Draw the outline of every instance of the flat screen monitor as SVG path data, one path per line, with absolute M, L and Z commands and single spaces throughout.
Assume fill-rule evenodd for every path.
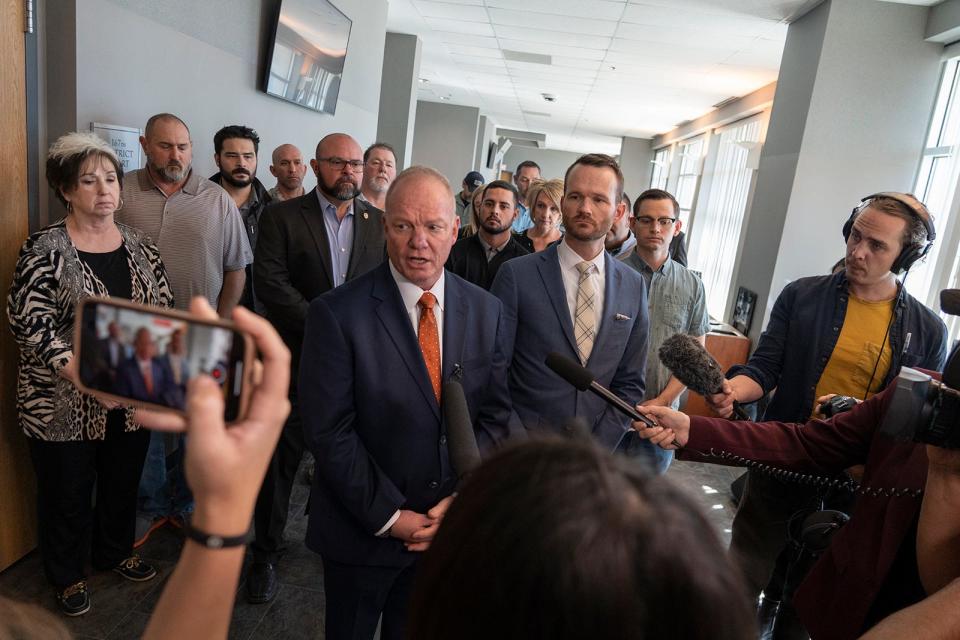
M 275 25 L 274 34 L 267 64 L 264 88 L 266 93 L 310 109 L 331 114 L 335 113 L 352 21 L 327 0 L 282 0 Z

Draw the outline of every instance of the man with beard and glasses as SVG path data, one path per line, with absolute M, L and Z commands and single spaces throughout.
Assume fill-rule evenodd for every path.
M 498 180 L 486 185 L 481 201 L 481 209 L 477 215 L 479 226 L 478 233 L 457 242 L 451 251 L 446 267 L 449 271 L 488 291 L 503 262 L 530 253 L 511 235 L 511 226 L 518 211 L 519 195 L 517 188 L 509 182 Z
M 277 184 L 268 192 L 272 200 L 279 202 L 304 195 L 303 179 L 306 173 L 307 167 L 303 160 L 302 152 L 295 145 L 287 143 L 279 146 L 272 153 L 272 163 L 269 168 L 272 175 L 277 178 Z
M 317 187 L 305 195 L 272 205 L 262 215 L 253 271 L 255 291 L 269 318 L 293 354 L 290 397 L 292 407 L 259 496 L 255 512 L 256 538 L 251 545 L 254 561 L 246 582 L 247 599 L 253 603 L 269 603 L 275 596 L 279 587 L 274 566 L 283 547 L 283 539 L 293 482 L 304 451 L 304 437 L 298 410 L 297 378 L 308 305 L 314 298 L 376 267 L 384 260 L 384 239 L 381 211 L 358 197 L 364 164 L 360 145 L 347 134 L 336 133 L 325 136 L 318 144 L 311 165 L 317 177 Z
M 512 355 L 508 380 L 514 409 L 527 430 L 565 431 L 574 416 L 589 426 L 596 441 L 605 449 L 644 459 L 652 469 L 656 461 L 653 446 L 639 439 L 629 419 L 596 396 L 576 389 L 546 366 L 545 360 L 550 353 L 558 353 L 585 366 L 597 381 L 632 406 L 641 401 L 644 393 L 644 377 L 649 325 L 645 282 L 637 272 L 605 251 L 604 240 L 613 223 L 627 213 L 621 199 L 623 175 L 616 161 L 608 155 L 590 154 L 581 157 L 566 171 L 561 209 L 566 232 L 561 242 L 535 254 L 508 261 L 499 270 L 490 291 L 504 302 L 505 352 Z
M 365 200 L 382 211 L 385 205 L 386 194 L 397 173 L 395 152 L 390 145 L 382 142 L 376 142 L 365 151 L 363 156 L 364 164 L 361 191 L 361 199 Z
M 273 201 L 263 184 L 256 177 L 258 148 L 260 139 L 255 130 L 241 125 L 230 125 L 222 128 L 214 136 L 215 162 L 220 170 L 209 179 L 220 185 L 231 197 L 239 209 L 251 248 L 255 251 L 260 216 L 264 208 Z M 246 284 L 241 302 L 245 306 L 262 314 L 263 310 L 260 305 L 256 304 L 252 286 L 252 265 L 248 265 L 246 271 Z
M 223 189 L 192 171 L 192 143 L 187 125 L 176 115 L 161 112 L 148 120 L 140 142 L 147 159 L 147 167 L 132 172 L 124 181 L 120 208 L 116 211 L 116 220 L 139 229 L 156 242 L 171 283 L 176 308 L 186 311 L 193 296 L 202 296 L 224 317 L 229 317 L 244 291 L 246 266 L 252 262 L 252 253 L 238 207 Z M 178 527 L 192 510 L 192 500 L 182 471 L 183 437 L 164 438 L 162 433 L 153 432 L 140 484 L 135 546 L 143 545 L 151 531 L 168 522 Z

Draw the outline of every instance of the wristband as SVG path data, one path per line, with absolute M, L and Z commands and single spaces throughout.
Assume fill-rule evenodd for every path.
M 243 546 L 249 543 L 253 538 L 252 529 L 240 536 L 226 537 L 205 532 L 195 528 L 188 522 L 186 522 L 183 530 L 186 537 L 198 543 L 202 546 L 209 549 L 219 549 Z

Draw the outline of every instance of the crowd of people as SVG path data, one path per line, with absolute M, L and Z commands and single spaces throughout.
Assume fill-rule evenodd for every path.
M 306 451 L 315 459 L 306 543 L 323 561 L 326 638 L 385 638 L 755 637 L 753 609 L 768 587 L 791 515 L 823 500 L 823 493 L 752 470 L 735 522 L 730 559 L 692 503 L 662 478 L 679 446 L 681 456 L 736 465 L 751 459 L 792 470 L 831 474 L 866 463 L 863 482 L 913 488 L 917 495 L 852 496 L 854 515 L 796 593 L 796 617 L 777 616 L 777 637 L 852 638 L 943 588 L 959 571 L 952 559 L 957 532 L 943 508 L 952 504 L 959 464 L 950 453 L 909 443 L 891 446 L 876 432 L 889 404 L 889 386 L 903 366 L 940 370 L 946 359 L 946 329 L 938 317 L 908 294 L 897 277 L 925 255 L 935 236 L 932 217 L 912 195 L 878 192 L 861 201 L 842 228 L 847 257 L 837 274 L 800 279 L 781 292 L 755 352 L 707 402 L 720 417 L 775 391 L 761 424 L 689 417 L 677 411 L 685 388 L 656 354 L 667 337 L 682 332 L 703 343 L 710 326 L 703 281 L 687 267 L 679 203 L 670 192 L 650 188 L 629 199 L 617 160 L 602 154 L 583 154 L 559 177 L 544 180 L 535 161 L 520 162 L 510 182 L 467 173 L 457 193 L 436 169 L 416 165 L 398 173 L 393 148 L 379 141 L 365 150 L 345 132 L 323 136 L 310 162 L 318 187 L 304 192 L 305 161 L 292 143 L 274 149 L 270 169 L 278 184 L 269 190 L 256 178 L 259 137 L 249 126 L 227 125 L 213 136 L 218 173 L 205 180 L 193 171 L 191 133 L 181 118 L 165 112 L 148 119 L 141 141 L 148 165 L 125 175 L 111 147 L 89 133 L 66 134 L 50 148 L 46 177 L 68 214 L 24 242 L 8 302 L 11 328 L 21 348 L 17 406 L 37 477 L 41 555 L 61 613 L 80 616 L 91 608 L 84 565 L 91 530 L 93 567 L 143 582 L 157 571 L 132 551 L 162 525 L 180 527 L 188 544 L 147 631 L 157 637 L 224 637 L 246 543 L 253 554 L 243 594 L 251 604 L 274 600 L 294 479 Z M 79 392 L 73 342 L 74 304 L 88 296 L 109 296 L 230 318 L 257 338 L 266 369 L 241 428 L 222 429 L 222 402 L 202 376 L 187 391 L 188 418 L 139 411 Z M 169 373 L 149 334 L 136 333 L 131 345 L 104 343 L 102 354 L 136 382 L 119 395 L 135 399 Z M 479 450 L 489 461 L 465 481 L 455 463 L 444 401 L 448 382 L 460 383 Z M 588 369 L 593 380 L 656 421 L 651 429 L 559 377 L 545 363 L 557 354 Z M 854 410 L 826 422 L 816 412 L 833 393 L 863 400 Z M 251 473 L 228 489 L 248 462 Z

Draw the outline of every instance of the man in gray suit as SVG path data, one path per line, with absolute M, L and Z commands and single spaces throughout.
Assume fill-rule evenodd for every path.
M 544 365 L 547 355 L 555 351 L 585 365 L 600 383 L 633 406 L 643 398 L 648 325 L 646 285 L 637 272 L 604 252 L 604 239 L 612 224 L 626 214 L 621 199 L 623 176 L 614 158 L 600 154 L 588 154 L 578 159 L 566 172 L 564 195 L 561 202 L 562 218 L 566 233 L 562 242 L 544 251 L 503 263 L 490 291 L 503 301 L 507 353 L 513 353 L 508 378 L 514 409 L 527 429 L 560 430 L 573 416 L 586 421 L 597 441 L 607 449 L 653 460 L 653 451 L 632 429 L 630 420 L 590 393 L 580 392 Z

